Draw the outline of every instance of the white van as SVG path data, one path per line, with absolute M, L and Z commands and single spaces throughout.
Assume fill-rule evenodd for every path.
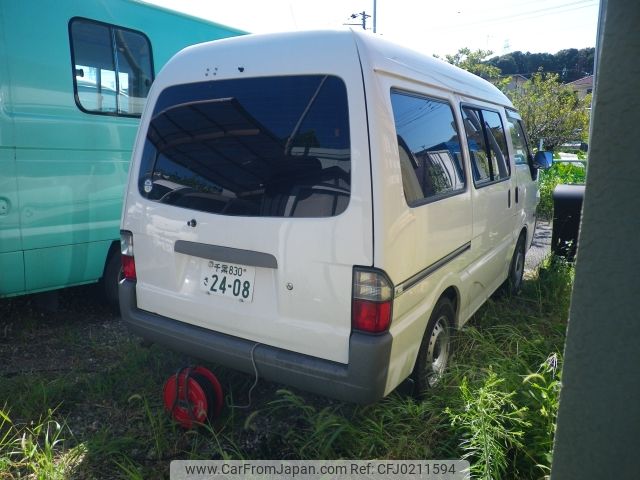
M 537 201 L 536 168 L 544 168 L 549 157 L 530 155 L 520 118 L 507 98 L 489 82 L 438 60 L 412 52 L 370 35 L 353 31 L 327 31 L 246 36 L 189 47 L 176 55 L 159 74 L 151 89 L 136 141 L 122 221 L 123 280 L 120 285 L 121 314 L 135 332 L 152 341 L 252 374 L 256 365 L 259 376 L 332 397 L 362 403 L 375 402 L 411 376 L 421 392 L 431 384 L 447 363 L 452 329 L 461 327 L 503 282 L 516 292 L 521 285 L 525 253 L 532 239 Z

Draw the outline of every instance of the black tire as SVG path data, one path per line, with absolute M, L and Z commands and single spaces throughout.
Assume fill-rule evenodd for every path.
M 502 287 L 504 292 L 509 295 L 516 295 L 520 292 L 522 287 L 525 264 L 525 242 L 526 236 L 524 231 L 520 236 L 514 250 L 509 269 L 508 276 Z
M 436 385 L 443 372 L 447 368 L 452 351 L 452 327 L 455 321 L 455 311 L 453 303 L 447 297 L 441 297 L 434 308 L 426 328 L 411 377 L 414 383 L 414 395 L 421 398 L 431 388 Z
M 115 313 L 119 313 L 119 301 L 118 286 L 119 282 L 123 277 L 120 255 L 116 248 L 111 252 L 107 260 L 102 280 L 102 287 L 104 295 L 109 305 Z

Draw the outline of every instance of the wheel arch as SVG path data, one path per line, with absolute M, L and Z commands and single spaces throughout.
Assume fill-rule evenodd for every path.
M 446 364 L 450 355 L 451 347 L 451 337 L 452 333 L 457 327 L 459 315 L 460 302 L 459 291 L 455 286 L 451 285 L 444 290 L 437 298 L 431 310 L 430 317 L 425 328 L 418 350 L 414 359 L 411 371 L 409 377 L 413 383 L 413 394 L 420 399 L 427 389 L 424 379 L 424 372 L 430 369 L 425 370 L 424 365 L 424 361 L 429 358 L 429 339 L 434 337 L 435 325 L 439 317 L 434 317 L 439 308 L 439 304 L 445 299 L 449 301 L 453 310 L 453 318 L 448 319 L 448 327 L 439 331 L 446 332 L 447 344 Z
M 434 306 L 444 297 L 449 299 L 453 305 L 454 309 L 455 317 L 451 326 L 453 328 L 458 328 L 460 308 L 460 293 L 457 287 L 451 285 L 444 290 L 437 299 Z
M 120 241 L 113 241 L 109 247 L 105 260 L 102 277 L 100 278 L 101 289 L 105 298 L 115 313 L 119 313 L 119 301 L 118 284 L 121 277 L 120 246 Z
M 525 252 L 528 250 L 533 240 L 533 232 L 532 234 L 530 242 L 529 239 L 529 230 L 527 225 L 526 223 L 521 226 L 518 236 L 514 245 L 515 246 L 521 237 L 524 235 L 525 247 Z
M 526 240 L 528 233 L 528 228 L 526 224 L 524 225 L 523 225 L 520 231 L 519 237 L 518 238 L 524 234 L 525 236 L 525 240 Z
M 103 273 L 102 277 L 104 277 L 107 268 L 109 264 L 109 262 L 113 255 L 119 255 L 120 251 L 120 243 L 118 240 L 114 240 L 110 245 L 106 255 L 105 258 L 103 269 Z

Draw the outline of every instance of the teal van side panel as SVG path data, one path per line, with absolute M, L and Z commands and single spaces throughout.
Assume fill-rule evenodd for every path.
M 24 253 L 24 293 L 99 280 L 102 275 L 109 246 L 118 241 L 121 209 L 129 162 L 139 119 L 86 113 L 79 109 L 74 98 L 72 62 L 69 35 L 69 21 L 77 16 L 139 31 L 150 39 L 155 73 L 179 50 L 191 44 L 240 34 L 244 32 L 129 0 L 61 0 L 54 2 L 23 0 L 18 2 L 0 2 L 0 17 L 12 20 L 1 23 L 4 40 L 4 60 L 0 46 L 0 65 L 3 61 L 11 80 L 10 85 L 3 80 L 0 66 L 0 80 L 9 100 L 5 114 L 0 111 L 0 122 L 8 122 L 15 126 L 6 145 L 11 153 L 7 159 L 0 157 L 0 168 L 10 174 L 1 176 L 0 193 L 14 192 L 12 230 L 0 215 L 0 253 L 10 247 L 20 254 L 11 261 L 12 269 L 16 268 Z M 4 127 L 7 123 L 0 123 L 0 138 L 4 143 Z M 0 284 L 0 296 L 6 294 Z
M 2 10 L 0 8 L 0 296 L 9 295 L 21 292 L 25 289 L 23 256 L 19 220 L 19 198 L 17 188 L 13 124 L 10 112 L 11 101 L 10 94 L 10 79 L 5 56 L 6 43 L 4 36 L 4 19 Z
M 14 149 L 4 147 L 0 144 L 0 296 L 18 293 L 25 290 L 24 267 L 19 225 L 19 209 L 15 171 L 14 154 Z M 8 129 L 6 119 L 2 118 L 0 122 L 0 132 Z M 0 143 L 2 140 L 2 134 L 0 134 Z M 4 116 L 0 112 L 0 117 Z
M 30 273 L 25 279 L 27 291 L 37 291 L 50 289 L 59 285 L 76 285 L 101 278 L 104 266 L 103 261 L 112 242 L 106 241 L 104 242 L 95 242 L 53 247 L 42 249 L 28 250 L 24 252 L 25 270 Z
M 22 250 L 16 252 L 0 253 L 0 296 L 4 296 L 21 293 L 25 290 L 24 265 L 23 254 Z
M 21 243 L 19 219 L 19 208 L 16 177 L 16 172 L 14 158 L 14 149 L 4 147 L 0 145 L 0 253 L 14 252 L 22 250 Z M 0 131 L 6 123 L 0 119 Z
M 129 158 L 129 152 L 94 150 L 55 150 L 23 149 L 20 153 L 18 173 L 21 203 L 22 242 L 25 250 L 115 239 L 119 234 L 119 219 L 124 185 L 126 181 Z

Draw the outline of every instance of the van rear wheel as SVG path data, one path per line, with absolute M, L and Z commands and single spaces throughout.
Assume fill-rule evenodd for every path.
M 431 315 L 423 338 L 420 347 L 413 372 L 411 376 L 415 384 L 414 394 L 419 397 L 437 384 L 448 364 L 452 350 L 451 333 L 451 327 L 454 323 L 455 311 L 452 302 L 444 296 L 437 303 Z
M 114 250 L 109 257 L 106 264 L 101 282 L 104 295 L 109 305 L 115 313 L 119 313 L 119 301 L 118 286 L 119 282 L 123 277 L 120 255 L 119 250 Z

